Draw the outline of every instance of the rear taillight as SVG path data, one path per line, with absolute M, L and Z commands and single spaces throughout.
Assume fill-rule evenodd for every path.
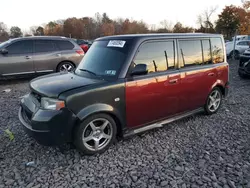
M 85 54 L 83 50 L 76 50 L 76 52 L 80 55 L 84 55 Z
M 225 85 L 226 88 L 229 88 L 229 83 L 228 81 Z

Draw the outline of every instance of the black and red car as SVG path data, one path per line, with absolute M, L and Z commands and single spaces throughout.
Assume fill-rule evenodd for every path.
M 124 136 L 136 134 L 157 127 L 161 127 L 165 124 L 201 111 L 211 114 L 217 112 L 222 102 L 222 98 L 227 95 L 229 74 L 223 38 L 221 35 L 203 34 L 148 34 L 144 35 L 127 35 L 103 37 L 96 40 L 75 71 L 70 73 L 61 73 L 53 74 L 34 79 L 30 83 L 31 92 L 22 99 L 19 114 L 19 118 L 28 134 L 33 136 L 40 143 L 46 145 L 55 145 L 67 142 L 72 142 L 82 151 L 87 154 L 93 154 L 105 151 L 114 141 L 117 135 Z

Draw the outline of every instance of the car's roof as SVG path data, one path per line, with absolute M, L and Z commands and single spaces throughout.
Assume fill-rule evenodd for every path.
M 126 39 L 146 39 L 159 38 L 163 38 L 180 37 L 217 37 L 222 37 L 222 35 L 220 34 L 214 34 L 196 33 L 152 33 L 148 34 L 133 34 L 119 35 L 115 35 L 111 36 L 101 37 L 95 40 L 109 40 Z
M 250 40 L 249 40 L 243 39 L 245 40 L 239 40 L 236 42 L 249 42 Z
M 48 39 L 52 40 L 50 39 L 56 40 L 54 39 L 60 40 L 71 39 L 66 37 L 60 36 L 30 36 L 28 37 L 24 37 L 14 38 L 10 39 L 14 41 L 15 40 L 23 40 L 38 39 L 45 39 L 45 40 L 47 39 L 50 40 Z

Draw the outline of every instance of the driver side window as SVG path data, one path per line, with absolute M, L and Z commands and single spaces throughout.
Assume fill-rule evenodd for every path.
M 148 74 L 156 72 L 160 72 L 175 68 L 176 64 L 175 60 L 174 45 L 174 41 L 159 41 L 155 42 L 149 42 L 142 44 L 138 51 L 138 52 L 133 62 L 134 63 L 133 67 L 134 66 L 138 64 L 146 64 L 148 69 Z
M 13 54 L 27 54 L 32 53 L 33 49 L 33 44 L 31 40 L 25 40 L 23 41 L 18 41 L 10 45 L 6 48 L 8 50 L 8 54 L 12 55 Z

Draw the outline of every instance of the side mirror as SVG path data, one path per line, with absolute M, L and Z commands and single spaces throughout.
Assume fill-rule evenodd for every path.
M 146 64 L 137 64 L 134 68 L 131 73 L 131 75 L 144 75 L 148 73 L 147 66 Z
M 8 50 L 4 48 L 5 49 L 1 49 L 0 52 L 0 53 L 4 54 L 8 54 Z

